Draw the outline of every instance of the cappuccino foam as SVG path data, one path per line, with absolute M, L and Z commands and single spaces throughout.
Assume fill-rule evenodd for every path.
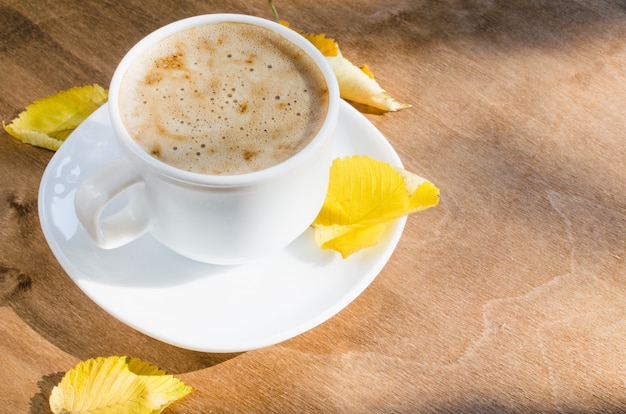
M 287 39 L 269 29 L 245 23 L 228 22 L 199 26 L 176 33 L 155 44 L 134 61 L 124 75 L 120 91 L 119 105 L 125 126 L 133 138 L 148 153 L 173 167 L 203 174 L 226 175 L 246 173 L 270 167 L 290 158 L 306 146 L 321 128 L 328 110 L 328 91 L 323 74 L 311 57 Z

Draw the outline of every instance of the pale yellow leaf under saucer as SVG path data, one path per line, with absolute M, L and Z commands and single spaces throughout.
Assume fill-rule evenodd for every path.
M 113 356 L 105 358 L 101 357 L 81 362 L 71 370 L 67 372 L 59 384 L 53 388 L 49 401 L 51 410 L 55 414 L 65 413 L 70 414 L 124 414 L 153 414 L 162 412 L 165 407 L 190 393 L 192 388 L 158 368 L 139 359 L 122 356 Z
M 12 136 L 26 143 L 56 151 L 74 129 L 94 111 L 107 101 L 108 96 L 107 91 L 95 83 L 94 85 L 72 88 L 37 100 L 26 108 L 20 115 L 7 125 L 3 124 L 4 129 Z
M 343 99 L 383 111 L 396 111 L 410 107 L 411 105 L 398 102 L 386 91 L 380 86 L 367 66 L 359 68 L 342 56 L 329 56 L 327 59 L 337 78 L 340 90 L 340 94 Z
M 438 188 L 420 176 L 367 156 L 352 156 L 333 161 L 328 192 L 322 209 L 313 224 L 316 241 L 321 248 L 339 251 L 344 258 L 364 248 L 376 245 L 389 224 L 397 218 L 437 205 L 439 201 Z
M 332 38 L 328 38 L 325 34 L 315 34 L 307 33 L 297 30 L 295 30 L 310 41 L 328 60 L 338 81 L 341 98 L 360 105 L 384 112 L 391 111 L 396 111 L 410 107 L 411 105 L 398 102 L 385 91 L 375 79 L 367 64 L 360 67 L 356 66 L 343 56 L 336 41 Z M 281 20 L 280 23 L 290 28 L 288 23 Z

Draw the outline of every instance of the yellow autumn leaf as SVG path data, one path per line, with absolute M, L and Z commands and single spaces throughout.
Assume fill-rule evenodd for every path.
M 376 244 L 388 225 L 397 218 L 437 205 L 439 201 L 438 188 L 420 176 L 367 156 L 353 156 L 334 160 L 331 168 L 329 188 L 323 207 L 313 224 L 316 241 L 321 248 L 337 250 L 345 258 L 357 251 Z
M 411 105 L 398 102 L 385 91 L 375 79 L 373 74 L 367 65 L 356 66 L 343 56 L 336 41 L 332 38 L 328 38 L 325 34 L 312 34 L 293 29 L 306 38 L 326 57 L 331 66 L 338 81 L 341 97 L 346 100 L 384 112 L 389 111 L 396 111 L 410 107 Z M 280 20 L 279 22 L 289 28 L 290 26 L 287 22 Z
M 306 33 L 292 28 L 294 30 L 300 34 L 308 40 L 325 56 L 342 56 L 337 43 L 334 39 L 326 37 L 326 34 L 316 34 Z M 291 28 L 289 23 L 283 20 L 279 20 L 279 23 L 287 27 Z
M 94 111 L 107 100 L 108 92 L 100 86 L 96 84 L 87 86 L 72 88 L 37 100 L 28 106 L 21 114 L 6 126 L 3 120 L 3 127 L 12 136 L 26 143 L 56 151 L 73 130 Z
M 340 56 L 326 57 L 337 78 L 340 90 L 340 94 L 343 99 L 380 110 L 385 111 L 396 111 L 410 107 L 411 105 L 398 102 L 385 91 L 374 78 L 372 73 L 367 66 L 360 68 L 354 65 L 344 57 Z
M 53 388 L 49 401 L 51 410 L 55 414 L 72 414 L 76 413 L 87 414 L 121 414 L 125 413 L 148 414 L 161 413 L 166 406 L 190 393 L 193 389 L 159 368 L 137 359 L 124 356 L 113 356 L 105 358 L 101 357 L 81 362 L 71 370 L 67 372 L 59 384 Z

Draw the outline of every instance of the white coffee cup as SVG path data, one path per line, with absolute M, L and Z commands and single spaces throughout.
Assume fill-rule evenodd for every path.
M 339 107 L 339 90 L 335 76 L 323 55 L 306 39 L 290 29 L 271 21 L 252 16 L 228 14 L 209 14 L 190 18 L 172 23 L 152 33 L 136 44 L 121 61 L 111 81 L 109 92 L 109 110 L 112 124 L 122 155 L 86 178 L 78 187 L 75 198 L 77 218 L 97 245 L 105 249 L 118 248 L 147 233 L 185 257 L 212 264 L 241 264 L 266 256 L 285 247 L 305 231 L 316 217 L 323 203 L 328 187 L 332 140 Z M 235 175 L 207 175 L 175 168 L 151 156 L 138 145 L 126 129 L 118 106 L 122 77 L 133 60 L 149 46 L 171 34 L 192 27 L 219 22 L 234 22 L 249 23 L 270 29 L 290 40 L 312 58 L 323 74 L 329 92 L 329 103 L 326 118 L 319 131 L 305 148 L 285 161 L 261 170 Z M 112 202 L 122 193 L 127 200 L 121 208 Z

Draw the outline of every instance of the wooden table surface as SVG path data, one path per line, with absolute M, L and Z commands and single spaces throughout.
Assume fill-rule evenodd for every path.
M 194 392 L 165 411 L 173 413 L 220 412 L 436 413 L 449 412 L 626 412 L 626 190 L 626 1 L 508 1 L 476 0 L 462 1 L 276 0 L 279 15 L 294 27 L 335 37 L 345 56 L 355 64 L 367 63 L 385 90 L 413 107 L 396 113 L 366 116 L 392 143 L 407 169 L 431 179 L 441 190 L 441 205 L 410 217 L 396 251 L 373 283 L 343 311 L 314 329 L 274 346 L 236 354 L 213 354 L 179 349 L 138 333 L 110 316 L 78 289 L 56 260 L 45 241 L 37 216 L 37 193 L 42 174 L 54 152 L 21 143 L 1 130 L 0 140 L 0 412 L 45 413 L 50 389 L 79 361 L 98 356 L 123 355 L 137 356 L 162 368 L 195 388 Z M 1 0 L 0 5 L 0 118 L 8 122 L 36 99 L 70 87 L 95 83 L 107 87 L 117 62 L 136 41 L 158 27 L 178 19 L 204 13 L 235 12 L 273 18 L 267 2 L 235 0 L 89 1 Z

